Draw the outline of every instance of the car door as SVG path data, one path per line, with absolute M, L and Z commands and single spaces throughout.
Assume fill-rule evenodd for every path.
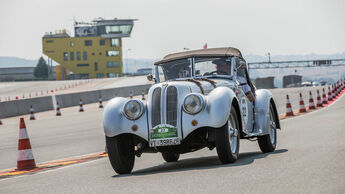
M 238 85 L 239 91 L 237 91 L 240 106 L 241 110 L 242 118 L 246 133 L 250 133 L 253 131 L 254 117 L 254 107 L 253 102 L 250 102 L 245 93 L 242 89 L 247 89 L 247 91 L 249 87 L 251 89 L 248 83 L 248 78 L 246 70 L 246 66 L 245 61 L 237 57 L 236 62 L 236 82 Z

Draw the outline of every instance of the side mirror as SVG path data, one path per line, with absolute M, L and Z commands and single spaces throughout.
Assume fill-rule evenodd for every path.
M 148 74 L 147 77 L 148 82 L 149 81 L 153 81 L 154 79 L 152 74 Z

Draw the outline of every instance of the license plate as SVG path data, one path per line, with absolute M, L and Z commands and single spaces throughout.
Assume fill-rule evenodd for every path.
M 151 140 L 149 143 L 150 147 L 166 146 L 174 145 L 178 145 L 182 143 L 181 142 L 179 138 L 171 138 L 169 139 L 165 139 Z

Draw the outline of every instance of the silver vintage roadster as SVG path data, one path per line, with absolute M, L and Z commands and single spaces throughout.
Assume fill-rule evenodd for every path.
M 156 83 L 149 89 L 147 102 L 137 99 L 130 99 L 119 97 L 111 99 L 106 106 L 104 112 L 104 129 L 109 157 L 113 169 L 119 174 L 130 173 L 134 167 L 135 156 L 140 157 L 142 153 L 155 153 L 160 152 L 166 162 L 176 162 L 181 154 L 196 151 L 206 147 L 210 149 L 216 148 L 219 159 L 223 163 L 231 163 L 236 161 L 239 156 L 240 139 L 258 140 L 259 146 L 262 152 L 271 152 L 275 150 L 277 142 L 277 129 L 281 129 L 275 103 L 270 91 L 262 89 L 257 90 L 250 81 L 246 63 L 238 49 L 229 47 L 227 48 L 213 48 L 182 52 L 168 55 L 161 60 L 155 63 L 155 76 L 149 75 L 148 79 Z

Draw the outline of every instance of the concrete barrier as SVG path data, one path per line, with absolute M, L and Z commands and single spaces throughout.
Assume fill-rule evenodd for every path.
M 148 91 L 152 84 L 147 84 L 145 85 L 123 87 L 107 89 L 66 94 L 62 94 L 53 96 L 48 96 L 32 98 L 25 99 L 5 102 L 0 102 L 0 118 L 3 118 L 28 114 L 29 114 L 29 109 L 32 104 L 35 112 L 40 112 L 44 111 L 53 110 L 55 106 L 54 102 L 59 102 L 61 108 L 74 106 L 78 106 L 81 98 L 84 104 L 86 104 L 98 102 L 100 95 L 103 101 L 109 100 L 115 97 L 115 94 L 122 97 L 126 97 L 130 96 L 130 91 L 134 95 L 140 95 L 143 89 L 146 95 Z
M 34 110 L 34 112 L 40 112 L 50 110 L 54 109 L 53 108 L 53 104 L 51 98 L 51 96 L 44 96 L 46 97 L 41 97 L 26 99 L 17 100 L 13 101 L 3 102 L 0 103 L 0 118 L 22 115 L 27 114 L 29 114 L 29 109 L 31 105 L 33 106 Z

